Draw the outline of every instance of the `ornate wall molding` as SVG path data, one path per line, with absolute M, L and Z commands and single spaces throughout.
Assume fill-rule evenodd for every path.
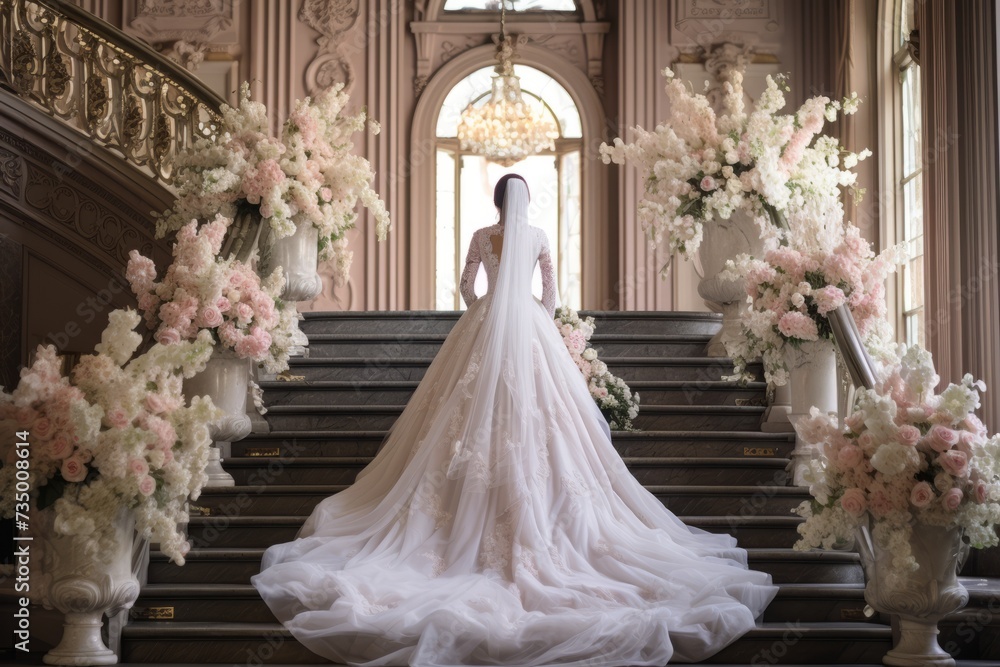
M 549 17 L 533 15 L 522 17 L 515 16 L 507 22 L 507 32 L 518 39 L 518 44 L 532 43 L 571 63 L 597 84 L 603 85 L 604 71 L 604 37 L 611 28 L 611 24 L 603 21 L 554 21 Z M 437 20 L 415 21 L 410 24 L 410 29 L 416 39 L 417 55 L 417 72 L 413 82 L 418 96 L 436 71 L 458 54 L 495 41 L 500 30 L 500 21 L 486 21 L 476 14 L 469 21 L 469 16 L 442 14 Z M 490 65 L 493 61 L 484 61 L 483 66 Z
M 730 43 L 752 48 L 759 53 L 777 53 L 782 49 L 785 33 L 784 1 L 780 0 L 672 0 L 673 17 L 670 41 L 685 53 L 709 52 L 715 44 Z
M 317 52 L 305 71 L 306 88 L 310 95 L 338 83 L 343 83 L 347 91 L 351 91 L 355 78 L 354 70 L 349 60 L 342 51 L 341 42 L 343 36 L 355 26 L 360 12 L 359 0 L 302 0 L 298 15 L 298 19 L 320 34 L 316 41 L 318 45 Z
M 240 0 L 127 0 L 123 5 L 122 21 L 125 31 L 155 46 L 163 53 L 191 71 L 196 70 L 208 53 L 236 54 L 240 49 Z

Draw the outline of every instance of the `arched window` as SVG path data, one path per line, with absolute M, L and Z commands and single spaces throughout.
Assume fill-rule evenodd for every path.
M 435 283 L 436 309 L 449 310 L 464 308 L 458 288 L 466 252 L 475 229 L 493 224 L 498 218 L 492 203 L 492 185 L 505 173 L 520 173 L 528 181 L 532 196 L 531 222 L 545 230 L 548 236 L 556 265 L 560 302 L 578 309 L 581 304 L 581 157 L 583 146 L 581 117 L 573 98 L 561 84 L 541 70 L 523 65 L 515 65 L 515 72 L 521 79 L 522 92 L 525 100 L 553 118 L 560 133 L 553 150 L 529 157 L 510 167 L 504 167 L 461 148 L 456 134 L 460 115 L 469 103 L 482 104 L 488 101 L 494 68 L 483 67 L 459 81 L 446 96 L 437 117 L 435 147 L 436 157 Z M 476 291 L 481 294 L 486 290 L 485 274 L 481 269 Z M 536 291 L 541 278 L 536 275 Z

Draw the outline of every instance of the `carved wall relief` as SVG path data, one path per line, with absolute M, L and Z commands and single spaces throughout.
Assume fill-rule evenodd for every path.
M 360 10 L 359 0 L 303 0 L 298 15 L 298 19 L 320 34 L 316 41 L 319 49 L 306 69 L 305 78 L 307 92 L 312 95 L 337 83 L 344 84 L 345 89 L 349 92 L 354 82 L 354 70 L 341 49 L 342 36 L 356 24 Z

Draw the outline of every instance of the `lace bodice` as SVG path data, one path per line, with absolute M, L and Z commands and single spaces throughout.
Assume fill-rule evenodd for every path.
M 482 228 L 475 232 L 470 244 L 460 284 L 460 290 L 464 301 L 468 307 L 478 298 L 474 288 L 479 265 L 484 264 L 488 280 L 488 291 L 493 288 L 498 274 L 500 259 L 494 254 L 491 240 L 491 236 L 503 234 L 503 225 L 498 223 L 491 226 Z M 541 269 L 542 283 L 542 303 L 551 316 L 554 316 L 556 292 L 554 271 L 547 236 L 542 229 L 532 226 L 538 252 L 537 260 Z

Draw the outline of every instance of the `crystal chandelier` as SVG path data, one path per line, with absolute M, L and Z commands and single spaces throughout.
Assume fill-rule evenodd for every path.
M 480 107 L 475 107 L 471 102 L 462 114 L 457 133 L 462 150 L 469 150 L 503 166 L 508 167 L 529 156 L 555 147 L 554 140 L 560 135 L 553 121 L 522 98 L 519 76 L 515 76 L 511 60 L 514 54 L 513 42 L 506 32 L 505 24 L 506 0 L 501 0 L 501 31 L 496 58 L 498 63 L 494 69 L 490 99 Z

